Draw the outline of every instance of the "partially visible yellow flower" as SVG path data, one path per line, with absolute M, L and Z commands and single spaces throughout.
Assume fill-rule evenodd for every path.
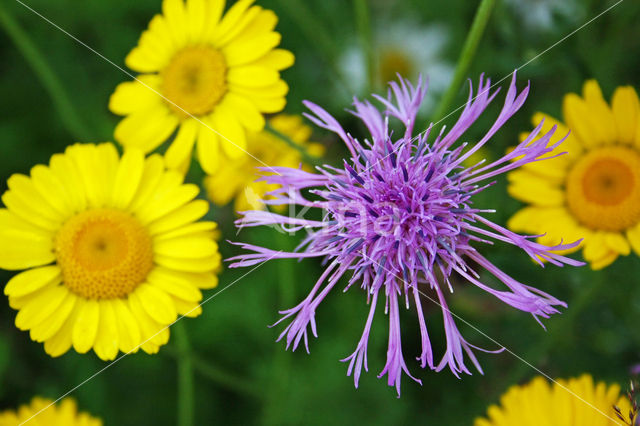
M 155 15 L 136 46 L 126 58 L 127 67 L 141 73 L 137 81 L 121 83 L 111 97 L 109 109 L 116 114 L 126 116 L 115 129 L 115 138 L 126 147 L 136 146 L 148 154 L 165 141 L 178 129 L 166 153 L 166 162 L 169 168 L 183 168 L 190 159 L 195 143 L 200 164 L 207 173 L 213 173 L 224 160 L 221 156 L 236 159 L 244 155 L 246 148 L 246 131 L 259 132 L 264 126 L 263 114 L 281 111 L 284 107 L 288 86 L 280 77 L 280 71 L 291 66 L 295 59 L 289 51 L 274 48 L 280 43 L 281 35 L 274 30 L 278 19 L 274 12 L 252 5 L 253 0 L 238 0 L 224 15 L 225 0 L 163 0 L 162 15 Z
M 102 420 L 95 418 L 84 412 L 78 412 L 75 400 L 71 398 L 65 398 L 58 404 L 52 405 L 53 401 L 38 397 L 32 399 L 31 403 L 20 406 L 17 411 L 9 410 L 0 412 L 0 426 L 18 426 L 23 424 L 49 426 L 102 426 Z
M 218 172 L 205 178 L 204 183 L 209 197 L 215 204 L 225 205 L 235 198 L 234 207 L 235 211 L 260 210 L 266 208 L 261 200 L 267 192 L 274 190 L 278 186 L 257 180 L 261 172 L 258 168 L 273 167 L 289 167 L 296 168 L 303 162 L 300 152 L 269 132 L 263 131 L 248 134 L 247 141 L 248 152 L 252 155 L 222 164 Z M 307 142 L 312 132 L 310 127 L 302 123 L 301 117 L 281 114 L 270 119 L 270 124 L 273 128 L 304 148 L 314 157 L 320 157 L 324 151 L 324 147 L 317 143 Z
M 197 221 L 209 211 L 206 200 L 194 200 L 200 190 L 194 184 L 183 184 L 183 176 L 176 171 L 166 170 L 161 155 L 145 157 L 139 149 L 128 149 L 120 159 L 113 143 L 99 144 L 78 144 L 68 147 L 64 154 L 53 155 L 48 166 L 36 164 L 29 176 L 14 174 L 7 181 L 9 189 L 1 196 L 6 208 L 0 209 L 0 268 L 11 270 L 27 270 L 14 276 L 3 289 L 12 308 L 18 310 L 15 322 L 18 329 L 30 331 L 31 340 L 44 343 L 44 350 L 52 356 L 60 356 L 72 347 L 81 354 L 92 349 L 103 360 L 115 359 L 119 350 L 126 353 L 141 348 L 148 353 L 154 353 L 170 339 L 168 327 L 181 314 L 194 317 L 200 314 L 201 289 L 215 288 L 221 262 L 218 247 L 212 236 L 216 223 Z
M 620 387 L 616 384 L 608 386 L 603 382 L 595 383 L 590 375 L 585 374 L 578 378 L 566 380 L 559 380 L 552 385 L 543 377 L 538 376 L 529 383 L 521 386 L 512 386 L 501 398 L 499 406 L 493 405 L 488 408 L 487 417 L 475 419 L 474 426 L 602 426 L 625 425 L 615 414 L 614 405 L 618 406 L 622 413 L 628 413 L 631 406 L 629 400 L 620 394 Z
M 563 114 L 566 125 L 543 113 L 536 113 L 531 120 L 535 126 L 544 119 L 542 132 L 546 132 L 555 124 L 558 128 L 552 142 L 572 131 L 565 141 L 549 155 L 568 152 L 554 159 L 530 163 L 508 174 L 510 195 L 530 205 L 517 212 L 508 222 L 508 227 L 515 231 L 527 232 L 531 234 L 547 234 L 537 239 L 542 245 L 557 245 L 563 238 L 565 242 L 585 238 L 573 251 L 583 248 L 583 256 L 593 269 L 601 269 L 611 264 L 620 255 L 628 255 L 632 249 L 640 256 L 640 102 L 633 87 L 627 86 L 616 88 L 610 105 L 606 102 L 597 81 L 589 80 L 584 84 L 582 97 L 572 93 L 564 97 Z

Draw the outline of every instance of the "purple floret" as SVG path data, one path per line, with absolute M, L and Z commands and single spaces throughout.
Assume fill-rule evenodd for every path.
M 295 251 L 288 253 L 247 244 L 240 245 L 251 253 L 235 256 L 231 267 L 251 266 L 272 258 L 323 257 L 326 268 L 305 299 L 295 307 L 281 312 L 280 322 L 288 320 L 289 324 L 279 337 L 295 350 L 303 339 L 308 352 L 308 328 L 316 336 L 315 309 L 344 275 L 349 278 L 344 292 L 357 283 L 366 295 L 370 309 L 361 338 L 354 353 L 342 361 L 349 361 L 347 375 L 353 375 L 356 388 L 363 367 L 367 371 L 367 343 L 376 309 L 383 309 L 389 320 L 387 361 L 379 377 L 386 375 L 389 386 L 395 386 L 399 396 L 402 371 L 418 382 L 409 372 L 402 353 L 400 322 L 401 301 L 406 308 L 414 305 L 420 331 L 422 349 L 417 359 L 420 365 L 439 371 L 447 366 L 458 378 L 460 373 L 472 374 L 465 364 L 465 352 L 478 371 L 482 371 L 473 349 L 482 350 L 463 339 L 448 308 L 445 292 L 454 293 L 450 278 L 453 273 L 519 310 L 531 313 L 537 321 L 559 312 L 557 306 L 566 307 L 565 303 L 544 292 L 511 278 L 478 252 L 472 245 L 498 240 L 518 247 L 544 267 L 543 260 L 558 266 L 583 264 L 553 252 L 573 248 L 580 242 L 549 247 L 535 243 L 534 237 L 516 234 L 486 219 L 482 214 L 494 211 L 474 209 L 471 197 L 494 183 L 490 179 L 527 163 L 541 160 L 563 141 L 549 144 L 556 127 L 541 135 L 542 123 L 510 153 L 489 164 L 479 163 L 469 168 L 462 163 L 486 143 L 524 103 L 530 87 L 517 93 L 514 72 L 504 105 L 496 121 L 482 138 L 471 146 L 457 141 L 495 97 L 500 89 L 490 92 L 490 80 L 481 76 L 475 98 L 471 87 L 468 101 L 458 120 L 447 133 L 444 126 L 435 138 L 432 125 L 423 134 L 413 135 L 417 112 L 427 91 L 420 78 L 415 88 L 407 80 L 391 83 L 387 98 L 373 95 L 385 107 L 382 113 L 369 102 L 354 100 L 354 115 L 362 120 L 370 134 L 370 139 L 356 140 L 325 110 L 310 102 L 304 102 L 312 114 L 304 114 L 316 125 L 336 133 L 346 143 L 350 156 L 340 168 L 325 166 L 312 173 L 290 168 L 264 169 L 263 181 L 282 186 L 268 194 L 275 198 L 265 201 L 271 205 L 292 205 L 323 210 L 322 220 L 311 220 L 262 211 L 246 211 L 237 226 L 277 225 L 291 231 L 306 230 L 308 235 Z M 423 312 L 421 295 L 437 303 L 442 308 L 447 346 L 446 352 L 439 363 L 435 363 Z M 502 282 L 505 287 L 499 290 L 484 284 L 470 261 Z M 396 137 L 389 129 L 390 118 L 401 121 L 404 132 Z

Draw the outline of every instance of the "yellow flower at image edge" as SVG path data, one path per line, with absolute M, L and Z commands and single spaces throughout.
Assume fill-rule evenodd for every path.
M 20 330 L 29 330 L 32 341 L 44 342 L 45 351 L 52 356 L 62 355 L 72 347 L 81 354 L 93 349 L 102 360 L 114 359 L 119 352 L 137 351 L 139 345 L 146 353 L 154 353 L 170 339 L 168 327 L 180 314 L 194 317 L 200 314 L 201 289 L 215 288 L 221 261 L 213 234 L 217 224 L 198 220 L 208 212 L 208 202 L 194 199 L 199 191 L 196 185 L 183 183 L 183 177 L 176 171 L 166 170 L 162 157 L 157 154 L 146 158 L 140 150 L 129 148 L 120 159 L 113 144 L 77 144 L 51 158 L 49 166 L 39 165 L 32 168 L 30 176 L 15 174 L 8 179 L 8 190 L 1 196 L 6 208 L 0 209 L 0 268 L 11 270 L 28 269 L 16 275 L 7 283 L 3 293 L 9 296 L 9 305 L 18 311 L 15 322 Z
M 553 159 L 526 164 L 521 169 L 508 174 L 509 185 L 508 190 L 512 196 L 531 205 L 519 211 L 509 220 L 508 225 L 512 230 L 545 235 L 539 238 L 539 242 L 546 245 L 558 244 L 560 240 L 571 241 L 583 238 L 582 244 L 573 250 L 583 249 L 583 256 L 593 269 L 601 269 L 614 262 L 619 255 L 627 255 L 633 250 L 640 256 L 640 102 L 634 89 L 628 86 L 616 88 L 610 105 L 605 101 L 597 82 L 589 80 L 584 85 L 582 98 L 575 94 L 565 95 L 563 106 L 563 115 L 567 126 L 542 113 L 534 114 L 532 122 L 536 125 L 544 119 L 543 132 L 557 124 L 556 140 L 571 131 L 565 142 L 558 146 L 550 155 L 568 152 Z
M 65 398 L 58 404 L 52 405 L 53 401 L 38 397 L 34 397 L 30 404 L 21 405 L 16 411 L 10 410 L 0 412 L 0 426 L 18 426 L 24 424 L 30 425 L 63 426 L 102 426 L 102 421 L 84 412 L 78 412 L 75 400 L 71 398 Z
M 211 200 L 218 205 L 225 205 L 235 198 L 234 211 L 260 210 L 265 207 L 262 200 L 267 192 L 274 190 L 279 186 L 260 181 L 256 181 L 261 174 L 270 174 L 268 167 L 285 167 L 298 168 L 303 162 L 300 152 L 273 134 L 266 131 L 260 132 L 250 132 L 247 136 L 247 149 L 251 156 L 246 156 L 240 159 L 223 163 L 216 173 L 205 178 L 204 185 Z M 286 136 L 293 142 L 306 149 L 309 155 L 318 158 L 324 153 L 324 146 L 318 143 L 313 143 L 308 141 L 312 131 L 310 127 L 304 124 L 300 116 L 280 114 L 268 120 L 272 128 Z
M 567 380 L 559 380 L 552 385 L 544 377 L 537 377 L 527 384 L 520 386 L 512 386 L 501 398 L 499 406 L 493 405 L 488 408 L 487 418 L 477 418 L 473 426 L 582 426 L 586 425 L 595 426 L 602 426 L 625 425 L 615 414 L 614 405 L 618 406 L 625 415 L 631 407 L 629 400 L 620 394 L 620 387 L 616 385 L 607 386 L 604 382 L 595 383 L 590 375 L 585 374 L 581 377 Z
M 225 0 L 163 0 L 162 15 L 156 15 L 142 35 L 137 46 L 126 56 L 127 67 L 143 74 L 137 77 L 139 81 L 120 83 L 110 100 L 109 109 L 116 114 L 126 116 L 115 129 L 115 138 L 126 147 L 135 146 L 149 153 L 176 133 L 164 157 L 169 168 L 181 169 L 189 162 L 194 145 L 202 168 L 209 174 L 213 174 L 222 162 L 221 155 L 231 159 L 241 157 L 246 149 L 246 131 L 259 132 L 265 125 L 263 114 L 281 111 L 285 105 L 288 86 L 280 77 L 280 71 L 293 65 L 294 57 L 288 50 L 276 49 L 282 36 L 274 31 L 278 18 L 272 11 L 252 6 L 253 0 L 239 0 L 224 15 Z

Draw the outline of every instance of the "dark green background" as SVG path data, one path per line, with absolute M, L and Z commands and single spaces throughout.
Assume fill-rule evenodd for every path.
M 208 302 L 201 317 L 184 321 L 198 359 L 217 371 L 217 380 L 196 373 L 196 424 L 391 424 L 468 425 L 511 384 L 528 380 L 537 373 L 507 352 L 497 355 L 478 355 L 485 372 L 458 380 L 449 372 L 420 371 L 413 359 L 420 351 L 415 313 L 403 311 L 403 343 L 406 362 L 423 387 L 404 376 L 401 399 L 375 375 L 384 367 L 388 323 L 382 314 L 376 319 L 369 348 L 369 373 L 363 375 L 358 391 L 338 360 L 350 354 L 357 344 L 367 313 L 364 294 L 354 286 L 346 295 L 337 290 L 320 307 L 316 315 L 320 338 L 311 340 L 311 354 L 284 352 L 283 344 L 273 343 L 282 327 L 266 328 L 278 318 L 276 310 L 291 307 L 304 296 L 322 270 L 317 260 L 295 261 L 280 260 L 265 265 Z M 567 312 L 545 321 L 547 333 L 531 318 L 466 285 L 458 285 L 450 303 L 450 309 L 551 377 L 569 377 L 588 371 L 604 381 L 627 383 L 629 366 L 640 360 L 640 259 L 633 254 L 598 273 L 585 268 L 537 267 L 520 251 L 500 244 L 482 249 L 489 259 L 513 276 L 570 302 Z M 46 161 L 73 141 L 108 141 L 117 119 L 107 111 L 107 101 L 115 86 L 129 77 L 13 0 L 3 0 L 1 7 L 24 29 L 62 82 L 86 130 L 74 132 L 62 123 L 55 104 L 7 34 L 0 30 L 0 190 L 4 191 L 6 177 Z M 617 85 L 640 86 L 640 3 L 627 0 L 518 72 L 520 85 L 531 79 L 532 89 L 527 103 L 487 146 L 494 157 L 516 142 L 518 133 L 529 128 L 529 116 L 538 109 L 559 116 L 563 93 L 580 90 L 584 79 L 597 78 L 608 98 Z M 356 135 L 363 129 L 343 111 L 342 95 L 330 64 L 356 35 L 351 1 L 305 1 L 310 14 L 305 18 L 289 0 L 259 1 L 279 14 L 283 46 L 296 53 L 297 64 L 283 75 L 291 88 L 286 111 L 300 113 L 302 98 L 327 106 Z M 155 356 L 138 353 L 123 359 L 72 393 L 81 407 L 104 419 L 106 425 L 175 425 L 176 369 L 171 342 Z M 38 395 L 55 399 L 107 365 L 92 354 L 81 355 L 71 352 L 54 360 L 12 324 L 16 315 L 4 300 L 0 305 L 0 409 L 14 407 Z M 120 66 L 151 17 L 160 10 L 160 0 L 58 1 L 24 0 L 30 6 Z M 507 4 L 497 3 L 469 74 L 476 81 L 480 71 L 499 80 L 605 9 L 614 2 L 584 1 L 580 16 L 557 16 L 549 30 L 532 30 Z M 443 23 L 451 32 L 445 59 L 454 64 L 477 6 L 473 1 L 377 1 L 371 2 L 374 26 L 411 17 L 423 24 Z M 277 248 L 291 247 L 294 241 L 271 230 L 245 230 L 236 238 L 230 207 L 213 210 L 226 239 L 238 239 Z M 503 224 L 520 206 L 506 195 L 503 176 L 496 185 L 476 198 L 479 206 L 498 209 L 491 219 Z M 445 351 L 440 308 L 426 304 L 430 335 L 437 358 Z M 501 96 L 464 138 L 473 141 L 497 116 Z M 458 325 L 470 343 L 492 349 L 496 345 L 462 322 Z M 208 298 L 249 270 L 224 270 L 219 288 L 205 293 Z M 328 48 L 309 36 L 318 26 L 328 34 Z M 340 150 L 334 142 L 325 161 L 337 164 Z M 223 240 L 220 247 L 226 258 L 237 251 Z M 328 134 L 318 131 L 315 138 L 332 142 Z M 12 273 L 0 272 L 0 282 L 7 282 Z M 466 99 L 466 91 L 461 89 L 456 105 Z M 189 178 L 200 179 L 197 169 Z

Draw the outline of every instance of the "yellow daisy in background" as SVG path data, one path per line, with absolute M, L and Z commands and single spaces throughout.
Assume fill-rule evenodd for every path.
M 185 3 L 181 0 L 163 0 L 162 14 L 154 17 L 135 48 L 128 55 L 125 62 L 128 67 L 142 74 L 137 81 L 121 83 L 110 98 L 109 109 L 116 114 L 126 116 L 115 128 L 115 138 L 126 147 L 135 146 L 149 153 L 176 133 L 166 153 L 166 162 L 169 168 L 181 168 L 189 161 L 195 143 L 200 164 L 207 173 L 214 173 L 221 162 L 221 154 L 233 159 L 243 156 L 246 147 L 246 130 L 256 132 L 262 130 L 265 124 L 263 113 L 274 113 L 284 109 L 288 87 L 280 77 L 280 71 L 293 65 L 294 55 L 288 51 L 276 48 L 282 36 L 274 30 L 278 19 L 274 12 L 252 5 L 253 0 L 239 0 L 223 15 L 225 0 L 189 0 Z
M 34 397 L 30 404 L 26 404 L 19 407 L 17 411 L 9 410 L 0 412 L 0 426 L 18 426 L 26 423 L 35 426 L 102 426 L 102 421 L 84 412 L 78 412 L 75 400 L 71 398 L 65 398 L 58 404 L 52 405 L 53 401 L 38 397 Z
M 72 347 L 81 354 L 93 349 L 102 360 L 113 360 L 119 352 L 137 351 L 139 345 L 146 353 L 154 353 L 169 340 L 168 325 L 175 321 L 178 314 L 194 317 L 200 314 L 201 289 L 215 288 L 221 262 L 218 247 L 212 236 L 216 224 L 212 222 L 196 222 L 208 212 L 208 202 L 194 199 L 200 191 L 196 185 L 183 183 L 182 174 L 165 168 L 162 156 L 154 155 L 147 159 L 139 149 L 128 149 L 120 159 L 113 143 L 98 144 L 78 144 L 68 147 L 64 154 L 53 155 L 48 166 L 38 165 L 32 168 L 29 176 L 15 174 L 8 179 L 8 190 L 1 196 L 6 208 L 0 209 L 0 268 L 11 270 L 27 270 L 14 276 L 3 289 L 12 308 L 18 310 L 15 322 L 18 329 L 30 331 L 31 340 L 44 343 L 45 351 L 53 357 L 62 355 Z
M 573 250 L 583 249 L 583 256 L 593 269 L 601 269 L 611 264 L 620 255 L 628 255 L 632 249 L 640 256 L 640 103 L 633 87 L 628 86 L 616 88 L 610 105 L 605 101 L 597 81 L 589 80 L 584 84 L 582 97 L 572 93 L 564 97 L 563 114 L 566 125 L 543 113 L 534 114 L 532 121 L 535 126 L 544 119 L 543 132 L 557 124 L 556 140 L 572 131 L 566 140 L 549 155 L 568 152 L 554 159 L 526 164 L 521 169 L 508 173 L 510 195 L 530 205 L 517 212 L 508 222 L 508 227 L 515 231 L 546 235 L 539 237 L 539 242 L 548 245 L 558 244 L 560 240 L 571 241 L 584 238 L 582 244 Z
M 566 380 L 560 380 L 552 385 L 543 377 L 537 377 L 527 384 L 520 386 L 513 386 L 501 397 L 500 406 L 493 405 L 488 408 L 487 418 L 477 418 L 473 426 L 598 426 L 625 425 L 617 416 L 614 410 L 614 405 L 618 406 L 625 415 L 632 406 L 627 398 L 621 395 L 619 385 L 607 386 L 603 381 L 595 384 L 591 376 L 585 374 L 578 378 Z
M 267 192 L 277 189 L 277 185 L 269 184 L 263 181 L 256 181 L 261 173 L 258 168 L 271 167 L 286 167 L 297 168 L 303 161 L 299 151 L 268 131 L 248 133 L 247 138 L 247 150 L 251 155 L 235 161 L 221 164 L 220 169 L 214 174 L 205 178 L 204 183 L 209 198 L 217 205 L 225 205 L 235 198 L 234 211 L 260 210 L 265 208 L 262 200 Z M 320 157 L 324 152 L 324 148 L 321 144 L 308 142 L 312 129 L 303 123 L 301 117 L 290 115 L 281 114 L 269 119 L 271 127 L 302 147 L 313 157 Z

